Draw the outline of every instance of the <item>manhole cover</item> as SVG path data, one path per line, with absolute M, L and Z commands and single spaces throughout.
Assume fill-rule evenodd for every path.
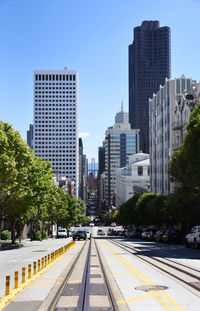
M 150 291 L 166 290 L 168 289 L 168 287 L 160 285 L 145 285 L 143 286 L 138 286 L 134 288 L 137 290 L 139 290 L 147 292 Z

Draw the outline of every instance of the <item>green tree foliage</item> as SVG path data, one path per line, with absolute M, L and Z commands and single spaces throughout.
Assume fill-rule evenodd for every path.
M 118 209 L 113 216 L 113 220 L 122 225 L 129 226 L 133 225 L 137 226 L 146 225 L 154 225 L 159 226 L 162 224 L 167 222 L 166 202 L 167 198 L 165 195 L 152 193 L 144 193 L 140 195 L 138 194 L 135 195 L 123 204 Z
M 200 156 L 199 158 L 200 150 L 200 104 L 198 104 L 195 110 L 191 113 L 189 122 L 186 128 L 187 130 L 187 134 L 183 143 L 178 150 L 173 153 L 171 159 L 169 163 L 169 173 L 171 177 L 171 180 L 181 184 L 185 188 L 200 190 Z
M 10 125 L 1 121 L 0 124 L 0 148 L 1 152 L 0 163 L 0 197 L 1 215 L 6 214 L 11 222 L 11 234 L 12 242 L 15 243 L 15 227 L 17 220 L 21 218 L 26 212 L 28 208 L 29 204 L 31 190 L 29 182 L 30 170 L 32 166 L 34 160 L 34 156 L 32 150 L 28 146 L 21 138 L 18 132 L 13 130 Z
M 53 175 L 51 167 L 51 163 L 45 161 L 35 156 L 33 152 L 25 142 L 21 138 L 18 132 L 13 130 L 10 124 L 0 122 L 0 148 L 1 152 L 0 161 L 0 233 L 2 230 L 2 220 L 4 216 L 10 221 L 12 244 L 16 239 L 16 230 L 18 238 L 21 234 L 22 223 L 29 219 L 34 224 L 36 231 L 44 231 L 45 222 L 55 223 L 67 227 L 71 224 L 78 221 L 81 217 L 85 216 L 86 207 L 83 202 L 63 192 L 59 187 L 54 184 Z
M 187 228 L 187 230 L 193 225 L 200 221 L 200 177 L 200 155 L 200 104 L 197 104 L 196 109 L 191 113 L 189 121 L 186 127 L 187 134 L 183 143 L 178 150 L 173 153 L 171 159 L 169 163 L 169 173 L 172 181 L 177 183 L 178 185 L 176 192 L 170 199 L 170 203 L 174 208 L 175 218 L 181 221 L 183 227 Z

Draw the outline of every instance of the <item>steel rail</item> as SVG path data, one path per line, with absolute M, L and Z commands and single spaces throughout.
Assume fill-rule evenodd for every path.
M 130 246 L 124 245 L 124 243 L 117 241 L 118 242 L 111 240 L 113 239 L 109 239 L 110 242 L 118 246 L 123 249 L 127 252 L 143 261 L 164 272 L 172 276 L 185 284 L 186 284 L 191 287 L 198 291 L 200 291 L 200 290 L 199 286 L 195 286 L 197 285 L 192 283 L 194 282 L 188 282 L 176 275 L 176 274 L 162 268 L 155 264 L 155 262 L 158 262 L 176 271 L 178 270 L 180 272 L 197 280 L 197 282 L 200 281 L 200 277 L 199 277 L 192 273 L 186 271 L 180 268 L 175 267 L 168 263 L 158 259 L 154 257 L 150 257 L 154 262 L 150 262 L 152 261 L 146 259 L 142 256 L 140 255 L 134 254 L 128 249 L 134 250 L 138 250 L 135 248 Z M 190 267 L 188 267 L 186 268 L 190 269 Z
M 77 262 L 81 255 L 83 251 L 86 246 L 86 241 L 78 254 L 75 259 L 72 265 L 65 278 L 62 282 L 62 283 L 57 291 L 48 308 L 47 311 L 52 311 L 54 310 L 59 299 L 66 284 L 70 277 L 73 272 Z
M 117 305 L 116 300 L 115 300 L 113 292 L 109 283 L 108 277 L 107 277 L 100 254 L 99 250 L 97 246 L 96 240 L 94 239 L 95 244 L 98 256 L 102 271 L 103 275 L 107 290 L 108 294 L 108 298 L 109 298 L 111 305 L 114 311 L 118 311 L 119 309 Z

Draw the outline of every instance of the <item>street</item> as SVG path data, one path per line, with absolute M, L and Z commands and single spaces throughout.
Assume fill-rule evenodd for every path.
M 74 261 L 76 256 L 85 248 L 85 258 L 90 258 L 94 252 L 99 255 L 99 260 L 96 264 L 93 259 L 84 259 L 84 264 L 78 264 L 78 267 L 82 267 L 82 277 L 79 270 L 75 274 L 75 280 L 79 280 L 81 287 L 85 284 L 92 283 L 86 292 L 86 296 L 90 297 L 91 293 L 98 295 L 102 294 L 107 295 L 105 290 L 98 292 L 98 285 L 91 281 L 101 274 L 101 275 L 107 278 L 115 302 L 120 310 L 132 310 L 143 311 L 150 310 L 155 311 L 160 310 L 199 311 L 200 293 L 200 251 L 195 249 L 187 249 L 184 245 L 166 244 L 133 239 L 129 239 L 124 237 L 96 236 L 98 227 L 93 227 L 89 228 L 80 228 L 91 231 L 93 237 L 92 242 L 91 255 L 87 255 L 90 250 L 90 241 L 77 241 L 72 251 L 63 255 L 66 259 L 61 260 L 67 262 L 68 269 L 73 266 L 70 260 Z M 4 296 L 5 286 L 5 275 L 13 275 L 16 270 L 21 271 L 21 268 L 38 259 L 62 245 L 66 244 L 72 238 L 64 239 L 49 240 L 41 242 L 27 242 L 23 248 L 16 250 L 0 252 L 1 268 L 1 292 Z M 51 268 L 49 272 L 47 267 L 48 278 L 44 276 L 38 278 L 36 285 L 29 286 L 11 303 L 4 309 L 7 311 L 27 310 L 27 304 L 31 302 L 33 310 L 39 310 L 38 307 L 42 302 L 46 306 L 50 291 L 54 286 L 58 286 L 58 280 L 66 278 L 60 278 L 61 274 L 66 270 L 64 265 L 59 269 L 59 259 L 56 264 L 58 268 Z M 84 279 L 84 272 L 88 269 L 96 271 L 93 278 L 91 279 L 92 271 L 89 275 L 91 280 L 85 283 L 80 278 Z M 41 280 L 50 279 L 55 281 L 48 284 L 40 285 Z M 69 299 L 65 310 L 71 307 Z M 94 298 L 86 298 L 87 304 Z M 102 230 L 108 231 L 108 228 L 101 227 Z M 97 272 L 100 266 L 103 272 Z M 106 295 L 102 301 L 107 301 Z M 79 296 L 83 294 L 76 292 Z M 38 303 L 33 303 L 36 299 Z M 66 284 L 70 283 L 66 280 Z M 37 286 L 37 290 L 33 289 Z M 37 300 L 35 296 L 37 292 Z

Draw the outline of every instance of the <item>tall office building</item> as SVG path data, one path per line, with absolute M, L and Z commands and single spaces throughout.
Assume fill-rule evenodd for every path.
M 97 184 L 97 203 L 98 211 L 100 214 L 103 210 L 105 199 L 104 200 L 104 195 L 105 191 L 101 188 L 104 187 L 104 183 L 102 183 L 102 174 L 103 175 L 105 176 L 105 145 L 103 142 L 103 146 L 99 147 L 98 148 L 98 167 Z M 105 180 L 105 177 L 104 178 L 103 180 Z
M 140 128 L 140 147 L 143 152 L 149 153 L 149 107 L 148 109 L 149 102 L 149 98 L 152 98 L 153 93 L 156 93 L 159 89 L 159 87 L 165 83 L 165 78 L 170 78 L 171 57 L 170 34 L 170 27 L 159 27 L 159 21 L 143 21 L 141 26 L 134 28 L 134 41 L 129 47 L 129 121 L 131 124 L 131 128 Z
M 38 70 L 34 71 L 34 131 L 33 135 L 34 141 L 33 147 L 36 155 L 44 159 L 44 160 L 52 162 L 52 169 L 56 171 L 61 176 L 66 176 L 69 181 L 74 180 L 75 186 L 75 195 L 78 196 L 78 187 L 79 183 L 78 179 L 79 169 L 79 155 L 78 132 L 78 75 L 77 71 L 65 69 L 63 70 Z
M 115 120 L 115 124 L 107 129 L 105 135 L 105 197 L 107 209 L 108 208 L 114 205 L 115 197 L 115 187 L 116 169 L 121 167 L 125 167 L 128 162 L 129 156 L 132 154 L 139 152 L 139 141 L 140 137 L 138 129 L 131 129 L 130 125 L 128 122 L 128 113 L 123 111 L 123 106 L 121 111 L 116 114 Z

